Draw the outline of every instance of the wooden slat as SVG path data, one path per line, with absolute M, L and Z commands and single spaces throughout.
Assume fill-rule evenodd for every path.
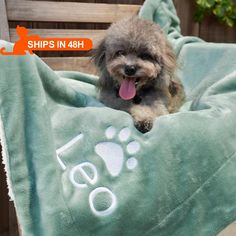
M 2 148 L 0 144 L 0 200 L 0 210 L 1 208 L 0 215 L 0 235 L 7 236 L 9 231 L 8 216 L 9 218 L 9 211 L 8 207 L 9 203 L 8 193 L 6 179 L 6 174 L 4 170 L 4 166 L 2 163 L 2 156 L 1 158 Z
M 5 0 L 0 0 L 0 39 L 4 39 L 3 40 L 9 41 L 9 29 L 7 15 L 6 11 L 6 7 Z
M 199 23 L 196 23 L 194 20 L 194 15 L 195 9 L 194 5 L 195 3 L 194 1 L 184 0 L 178 1 L 180 0 L 176 0 L 172 1 L 174 2 L 176 8 L 177 14 L 180 19 L 181 23 L 181 30 L 182 34 L 186 36 L 187 35 L 199 36 Z
M 72 71 L 76 71 L 93 74 L 97 74 L 97 70 L 91 61 L 91 58 L 89 57 L 49 57 L 45 58 L 42 58 L 45 63 L 49 65 L 53 70 L 59 70 Z
M 113 22 L 128 16 L 134 15 L 139 10 L 140 6 L 138 5 L 109 4 L 84 3 L 72 2 L 56 2 L 42 1 L 8 0 L 7 2 L 8 20 L 19 21 L 32 21 L 55 22 L 87 22 L 106 23 Z
M 88 38 L 92 39 L 93 43 L 93 45 L 97 45 L 98 42 L 104 37 L 106 30 L 75 30 L 55 29 L 29 29 L 29 34 L 27 35 L 37 35 L 43 38 L 63 38 L 61 37 L 68 38 Z M 11 28 L 10 31 L 10 41 L 13 42 L 17 41 L 19 38 L 19 37 L 16 32 L 16 30 Z
M 221 24 L 217 21 L 216 21 L 215 17 L 209 17 L 203 21 L 200 25 L 200 37 L 209 42 L 213 42 L 230 43 L 236 43 L 236 26 L 235 26 L 232 28 L 227 27 Z

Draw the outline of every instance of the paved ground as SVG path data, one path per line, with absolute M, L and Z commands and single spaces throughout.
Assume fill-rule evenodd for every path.
M 216 236 L 236 236 L 236 221 L 234 222 L 225 229 L 219 234 Z

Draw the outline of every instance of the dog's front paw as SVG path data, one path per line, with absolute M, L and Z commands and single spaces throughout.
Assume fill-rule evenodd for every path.
M 151 130 L 153 125 L 153 122 L 149 120 L 145 120 L 141 121 L 137 121 L 135 122 L 135 126 L 140 132 L 145 133 Z

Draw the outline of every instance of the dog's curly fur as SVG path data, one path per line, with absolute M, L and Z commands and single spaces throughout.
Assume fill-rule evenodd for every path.
M 175 76 L 176 64 L 176 59 L 173 51 L 160 27 L 156 24 L 146 20 L 139 18 L 135 16 L 112 24 L 108 30 L 105 37 L 95 51 L 94 56 L 94 62 L 99 68 L 101 72 L 98 85 L 100 100 L 106 105 L 113 108 L 126 111 L 132 115 L 136 128 L 144 133 L 151 129 L 153 122 L 156 117 L 177 111 L 181 104 L 183 99 L 183 88 L 180 82 L 176 80 Z M 136 94 L 135 97 L 129 100 L 122 99 L 119 95 L 119 89 L 123 79 L 135 79 Z M 130 68 L 132 73 L 127 73 L 127 67 Z

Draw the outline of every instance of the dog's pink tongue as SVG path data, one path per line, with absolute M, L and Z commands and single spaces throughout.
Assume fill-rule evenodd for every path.
M 133 98 L 136 94 L 135 81 L 135 79 L 123 79 L 123 80 L 120 87 L 119 92 L 120 97 L 125 100 L 129 100 Z

